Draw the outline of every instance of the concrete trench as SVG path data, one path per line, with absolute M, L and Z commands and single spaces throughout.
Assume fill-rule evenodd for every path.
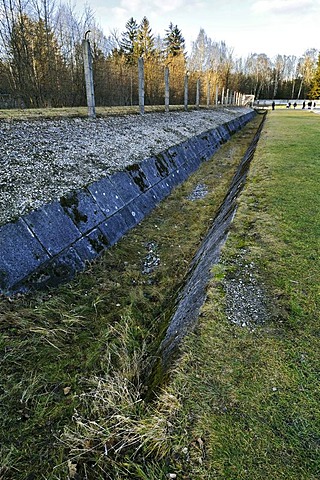
M 180 292 L 173 310 L 172 317 L 156 356 L 156 361 L 157 365 L 153 367 L 157 372 L 157 377 L 164 377 L 173 359 L 184 336 L 194 328 L 198 319 L 201 308 L 205 301 L 206 295 L 206 288 L 211 277 L 211 270 L 214 265 L 218 263 L 221 249 L 226 241 L 230 225 L 236 213 L 237 205 L 237 200 L 244 186 L 251 161 L 253 157 L 263 126 L 266 114 L 264 112 L 262 120 L 254 137 L 239 165 L 231 183 L 227 193 L 211 226 L 192 262 L 184 286 Z M 151 373 L 150 378 L 155 377 L 154 372 Z
M 0 227 L 0 294 L 9 295 L 47 287 L 71 280 L 76 273 L 85 269 L 87 264 L 101 254 L 103 250 L 113 245 L 132 228 L 140 222 L 160 202 L 168 195 L 175 186 L 181 183 L 205 161 L 212 157 L 222 144 L 229 140 L 232 134 L 238 131 L 256 115 L 256 111 L 251 111 L 241 116 L 174 146 L 137 164 L 128 166 L 124 169 L 91 184 L 86 188 L 72 192 L 51 203 L 45 205 L 13 222 L 8 223 Z M 192 269 L 196 271 L 200 262 L 196 258 L 209 256 L 212 242 L 208 240 L 202 247 L 193 263 Z M 184 295 L 190 298 L 190 305 L 198 303 L 194 297 L 199 294 L 190 284 Z M 239 180 L 228 195 L 234 197 L 242 182 L 241 166 L 237 175 Z M 173 348 L 175 342 L 167 340 L 173 336 L 168 329 L 168 335 L 162 345 L 168 344 L 169 350 Z M 218 229 L 223 230 L 225 214 L 220 211 L 221 218 Z

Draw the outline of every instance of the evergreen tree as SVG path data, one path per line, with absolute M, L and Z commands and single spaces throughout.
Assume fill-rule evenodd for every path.
M 137 37 L 137 50 L 138 56 L 150 57 L 154 54 L 155 48 L 155 42 L 150 25 L 148 18 L 144 16 L 139 27 Z
M 165 48 L 164 51 L 166 59 L 165 63 L 170 68 L 170 103 L 175 104 L 183 104 L 183 94 L 184 92 L 183 85 L 186 68 L 186 61 L 184 49 L 185 47 L 185 41 L 178 27 L 171 22 L 168 29 L 166 31 L 166 35 L 164 39 L 164 44 Z
M 171 21 L 168 28 L 166 31 L 166 35 L 164 40 L 166 55 L 169 56 L 175 56 L 184 53 L 185 44 L 185 40 L 180 30 L 176 24 L 175 27 Z
M 133 59 L 136 49 L 137 44 L 138 34 L 139 27 L 135 19 L 132 16 L 126 24 L 126 31 L 122 34 L 122 38 L 120 42 L 121 51 L 126 55 L 129 60 Z

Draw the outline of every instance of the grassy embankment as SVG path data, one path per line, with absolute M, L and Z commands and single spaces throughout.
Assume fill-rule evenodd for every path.
M 206 163 L 143 222 L 70 284 L 51 291 L 9 299 L 0 298 L 0 332 L 2 369 L 0 395 L 1 410 L 0 429 L 1 440 L 0 477 L 25 480 L 33 478 L 64 479 L 76 469 L 81 478 L 104 478 L 101 468 L 107 471 L 111 478 L 122 478 L 143 461 L 143 456 L 154 448 L 164 455 L 167 446 L 166 410 L 163 397 L 160 403 L 164 414 L 156 413 L 157 406 L 143 402 L 143 387 L 141 379 L 160 334 L 168 320 L 176 293 L 188 269 L 189 263 L 221 202 L 231 178 L 257 127 L 260 118 L 256 119 L 217 152 L 212 161 Z M 199 183 L 204 183 L 209 192 L 203 200 L 191 201 L 187 197 Z M 80 418 L 73 417 L 76 409 L 83 423 L 90 431 L 80 432 Z M 159 257 L 160 263 L 149 273 L 143 273 L 146 265 L 156 264 Z M 140 456 L 133 460 L 133 452 L 144 443 Z M 98 466 L 92 467 L 93 458 L 98 462 Z M 103 454 L 108 448 L 108 456 Z
M 320 117 L 309 112 L 275 111 L 268 116 L 233 226 L 220 263 L 215 269 L 197 330 L 187 338 L 169 383 L 156 401 L 148 404 L 143 401 L 141 374 L 161 328 L 166 320 L 166 312 L 187 270 L 189 262 L 223 196 L 239 155 L 244 153 L 246 137 L 253 125 L 249 126 L 216 154 L 213 162 L 207 163 L 123 241 L 109 251 L 87 272 L 70 284 L 53 291 L 12 300 L 1 299 L 3 357 L 1 394 L 3 407 L 1 475 L 4 479 L 63 478 L 163 480 L 171 473 L 182 479 L 275 480 L 279 479 L 314 480 L 319 478 L 319 327 L 318 323 L 319 249 L 319 160 L 318 142 Z M 247 279 L 242 267 L 248 265 L 268 298 L 270 315 L 267 321 L 243 327 L 228 321 L 225 312 L 225 285 L 234 277 Z M 160 265 L 150 274 L 141 274 L 141 267 L 148 252 L 147 242 L 154 242 L 153 253 L 160 256 Z M 199 182 L 209 186 L 209 195 L 193 203 L 186 197 Z

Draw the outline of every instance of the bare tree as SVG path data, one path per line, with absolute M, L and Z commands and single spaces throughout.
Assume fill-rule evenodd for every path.
M 303 56 L 299 61 L 297 69 L 298 73 L 298 77 L 300 81 L 298 93 L 297 98 L 300 98 L 303 87 L 305 87 L 307 91 L 310 87 L 316 68 L 319 51 L 315 49 L 311 49 L 306 51 Z

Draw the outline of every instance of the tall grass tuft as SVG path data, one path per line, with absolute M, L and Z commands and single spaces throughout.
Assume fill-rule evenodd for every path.
M 94 376 L 82 380 L 83 391 L 79 396 L 79 407 L 74 414 L 74 428 L 66 427 L 62 439 L 64 446 L 69 450 L 69 460 L 81 470 L 88 460 L 94 458 L 101 467 L 111 469 L 118 463 L 118 469 L 125 462 L 125 458 L 131 461 L 137 457 L 160 459 L 166 457 L 170 451 L 170 427 L 172 418 L 181 406 L 176 397 L 163 390 L 159 395 L 155 403 L 145 403 L 143 396 L 143 386 L 140 379 L 140 373 L 144 370 L 145 354 L 144 344 L 139 350 L 130 351 L 132 320 L 127 317 L 123 322 L 112 327 L 111 332 L 116 338 L 116 342 L 107 343 L 103 361 L 104 371 L 100 376 Z

